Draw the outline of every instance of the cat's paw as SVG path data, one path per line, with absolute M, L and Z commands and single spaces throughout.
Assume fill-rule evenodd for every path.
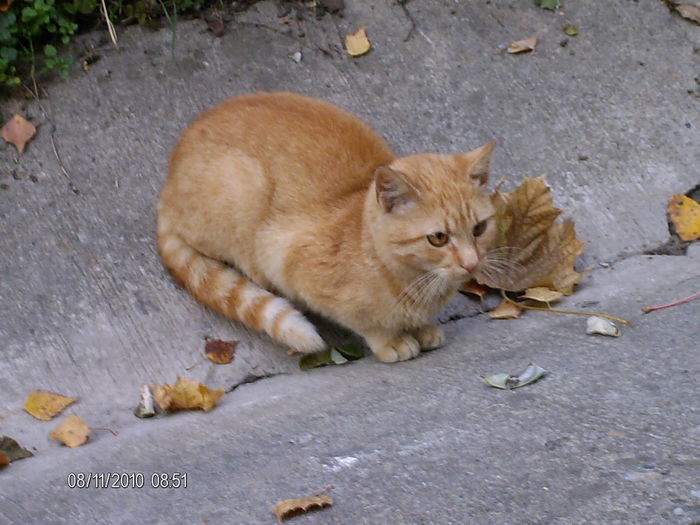
M 433 349 L 440 347 L 445 343 L 445 334 L 441 327 L 434 325 L 425 325 L 416 331 L 414 335 L 418 342 L 422 350 Z
M 370 348 L 379 361 L 390 363 L 412 359 L 420 353 L 420 346 L 417 340 L 409 334 L 405 333 L 388 339 L 369 341 Z

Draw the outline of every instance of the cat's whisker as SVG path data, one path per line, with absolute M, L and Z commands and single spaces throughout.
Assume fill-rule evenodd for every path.
M 435 278 L 431 280 L 427 286 L 423 290 L 417 307 L 420 311 L 430 307 L 431 303 L 433 303 L 437 297 L 443 293 L 447 282 L 440 274 L 439 269 L 434 276 Z
M 481 272 L 484 277 L 486 277 L 486 279 L 490 281 L 494 281 L 495 277 L 492 272 L 490 268 L 483 268 Z
M 393 308 L 395 309 L 403 307 L 416 302 L 416 297 L 419 297 L 423 288 L 435 277 L 432 271 L 428 271 L 412 281 L 406 286 L 396 299 L 396 303 Z
M 487 256 L 494 254 L 516 254 L 524 249 L 520 247 L 510 246 L 503 246 L 496 248 L 492 249 L 487 252 Z
M 518 272 L 522 271 L 523 266 L 519 265 L 515 265 L 502 262 L 492 262 L 484 266 L 500 272 Z
M 401 300 L 397 302 L 394 308 L 407 307 L 407 309 L 420 315 L 430 308 L 435 299 L 444 292 L 447 281 L 440 269 L 428 272 L 409 284 L 402 295 Z
M 493 267 L 501 267 L 503 268 L 520 270 L 524 268 L 524 266 L 518 262 L 510 259 L 494 257 L 485 257 L 485 263 Z
M 409 297 L 410 299 L 411 294 L 416 292 L 425 285 L 426 282 L 430 280 L 433 276 L 432 272 L 430 271 L 421 275 L 413 281 L 406 286 L 402 293 L 399 297 L 404 298 Z
M 426 283 L 426 284 L 420 291 L 420 292 L 417 296 L 415 301 L 412 306 L 416 312 L 423 312 L 425 305 L 428 301 L 431 294 L 430 291 L 434 285 L 436 279 L 432 279 Z

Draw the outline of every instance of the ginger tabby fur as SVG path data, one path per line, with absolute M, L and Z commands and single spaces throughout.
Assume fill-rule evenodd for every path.
M 296 307 L 310 309 L 361 334 L 379 361 L 391 362 L 413 358 L 422 350 L 443 345 L 443 331 L 429 321 L 462 284 L 491 261 L 487 250 L 494 236 L 493 207 L 485 189 L 493 143 L 461 155 L 423 154 L 396 158 L 387 144 L 362 121 L 326 102 L 288 93 L 258 93 L 231 99 L 204 113 L 185 130 L 171 156 L 169 174 L 161 195 L 158 214 L 158 244 L 165 266 L 200 302 L 301 352 L 318 352 L 326 346 L 314 327 Z

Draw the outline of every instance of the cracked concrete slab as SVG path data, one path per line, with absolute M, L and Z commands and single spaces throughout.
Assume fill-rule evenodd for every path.
M 399 4 L 361 0 L 346 2 L 345 16 L 302 21 L 303 38 L 279 25 L 274 4 L 264 1 L 234 19 L 224 37 L 213 38 L 203 21 L 180 21 L 173 53 L 170 34 L 131 27 L 120 32 L 121 52 L 111 50 L 102 34 L 87 34 L 82 41 L 102 55 L 86 75 L 76 67 L 70 81 L 51 82 L 41 100 L 3 100 L 2 118 L 20 111 L 38 125 L 38 133 L 21 159 L 9 145 L 0 146 L 0 219 L 3 225 L 0 259 L 0 429 L 37 454 L 0 472 L 0 517 L 11 523 L 111 523 L 193 521 L 267 523 L 275 500 L 314 492 L 333 483 L 337 505 L 298 523 L 475 523 L 524 519 L 537 523 L 623 522 L 688 523 L 700 519 L 697 403 L 698 302 L 641 317 L 640 306 L 681 297 L 698 289 L 699 257 L 633 256 L 667 241 L 666 198 L 699 184 L 700 32 L 656 1 L 564 2 L 563 15 L 538 10 L 530 0 L 473 3 L 431 0 L 408 3 L 415 30 Z M 388 367 L 367 359 L 349 366 L 302 373 L 284 349 L 202 308 L 173 283 L 160 264 L 154 245 L 154 204 L 166 171 L 167 156 L 181 129 L 203 109 L 240 92 L 288 89 L 328 99 L 367 119 L 399 152 L 467 150 L 495 138 L 500 140 L 492 171 L 510 189 L 524 176 L 547 172 L 558 205 L 568 210 L 588 244 L 583 264 L 612 261 L 612 269 L 597 269 L 566 305 L 630 316 L 639 323 L 616 341 L 583 336 L 584 319 L 531 315 L 510 323 L 489 322 L 461 298 L 445 313 L 451 344 L 414 362 Z M 250 378 L 281 375 L 235 389 L 214 412 L 140 421 L 131 414 L 141 384 L 171 382 L 179 373 L 228 389 Z M 96 432 L 89 446 L 67 451 L 46 437 L 53 425 L 32 420 L 20 407 L 31 389 L 48 389 L 82 398 L 70 411 L 120 435 Z M 186 472 L 191 476 L 187 492 L 144 490 L 68 490 L 68 471 Z M 550 378 L 516 393 L 490 391 L 478 381 L 478 374 L 519 369 L 531 358 L 552 371 Z M 197 365 L 205 335 L 241 341 L 232 366 Z M 355 61 L 342 55 L 342 36 L 365 25 L 374 51 Z M 512 56 L 503 52 L 507 44 L 535 33 L 541 38 L 535 54 Z M 571 39 L 561 32 L 565 21 L 576 24 L 581 34 Z M 299 64 L 289 57 L 301 50 Z
M 515 321 L 493 321 L 481 316 L 447 324 L 448 346 L 392 367 L 366 359 L 344 367 L 331 367 L 300 375 L 283 375 L 240 387 L 210 414 L 185 413 L 154 420 L 136 420 L 118 400 L 109 411 L 91 415 L 90 425 L 119 428 L 119 436 L 97 431 L 88 446 L 71 450 L 47 444 L 38 431 L 48 424 L 26 420 L 18 440 L 40 445 L 41 455 L 15 463 L 0 478 L 0 516 L 10 523 L 132 523 L 135 519 L 164 524 L 173 522 L 271 523 L 270 509 L 278 499 L 312 494 L 332 484 L 335 506 L 320 513 L 294 519 L 299 523 L 485 523 L 523 521 L 527 523 L 690 523 L 699 519 L 700 415 L 695 398 L 700 361 L 697 348 L 699 303 L 643 315 L 642 306 L 676 297 L 700 285 L 700 252 L 693 257 L 635 256 L 593 274 L 584 290 L 568 299 L 563 307 L 604 309 L 635 322 L 618 339 L 585 335 L 585 317 L 530 313 Z M 540 382 L 513 392 L 487 388 L 478 375 L 520 369 L 531 360 L 550 371 Z M 144 487 L 119 489 L 71 488 L 79 472 L 143 474 Z M 153 489 L 151 476 L 165 472 L 187 473 L 187 489 Z M 635 291 L 621 295 L 620 282 L 626 283 Z M 78 404 L 70 411 L 84 412 Z

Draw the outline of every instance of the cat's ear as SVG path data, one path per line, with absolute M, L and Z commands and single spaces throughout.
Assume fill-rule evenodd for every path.
M 472 181 L 481 186 L 485 186 L 488 181 L 490 162 L 493 150 L 496 144 L 495 140 L 465 154 L 459 155 L 458 162 L 467 172 Z
M 418 201 L 418 193 L 416 189 L 408 183 L 401 173 L 389 167 L 384 166 L 376 169 L 374 176 L 377 201 L 381 205 L 385 212 L 395 212 L 399 213 L 415 205 Z

